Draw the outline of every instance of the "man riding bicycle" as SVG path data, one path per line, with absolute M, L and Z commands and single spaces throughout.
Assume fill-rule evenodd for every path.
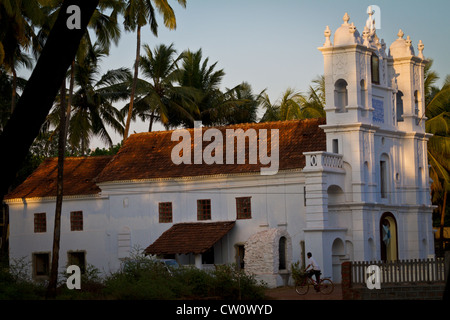
M 317 263 L 310 252 L 308 252 L 307 255 L 308 261 L 308 265 L 305 270 L 307 274 L 307 276 L 311 279 L 314 274 L 316 281 L 317 285 L 321 284 L 320 283 L 320 277 L 321 273 L 319 265 Z M 315 285 L 316 292 L 317 291 L 319 291 L 319 287 Z M 308 269 L 311 267 L 311 268 L 309 271 Z

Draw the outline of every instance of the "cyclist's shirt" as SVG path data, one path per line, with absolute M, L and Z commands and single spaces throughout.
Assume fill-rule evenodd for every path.
M 313 270 L 320 271 L 320 267 L 319 266 L 313 257 L 311 256 L 312 257 L 308 258 L 309 262 L 309 265 L 311 265 L 313 269 Z

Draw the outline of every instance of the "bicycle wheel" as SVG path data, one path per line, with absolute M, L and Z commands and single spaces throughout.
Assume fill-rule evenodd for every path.
M 300 295 L 304 295 L 308 292 L 309 288 L 309 286 L 308 281 L 303 281 L 295 285 L 295 291 Z
M 329 279 L 321 279 L 320 286 L 320 292 L 323 294 L 327 295 L 332 293 L 334 289 L 334 285 L 332 281 Z

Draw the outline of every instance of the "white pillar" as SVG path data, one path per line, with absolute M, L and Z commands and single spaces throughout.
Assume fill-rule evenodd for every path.
M 196 254 L 195 257 L 195 267 L 199 269 L 202 269 L 202 254 Z

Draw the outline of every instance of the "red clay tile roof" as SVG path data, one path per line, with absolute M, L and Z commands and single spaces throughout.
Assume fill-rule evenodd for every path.
M 244 164 L 226 164 L 226 129 L 241 129 L 245 131 L 255 129 L 257 133 L 261 129 L 267 129 L 268 140 L 272 129 L 279 129 L 279 170 L 303 168 L 305 164 L 305 158 L 302 152 L 326 150 L 326 135 L 319 125 L 325 124 L 325 119 L 310 119 L 300 121 L 296 120 L 260 123 L 242 124 L 215 128 L 222 132 L 224 143 L 224 164 L 173 164 L 171 157 L 172 150 L 180 141 L 171 141 L 172 131 L 132 134 L 126 141 L 124 145 L 115 156 L 66 158 L 65 164 L 64 195 L 85 195 L 98 193 L 100 189 L 95 182 L 121 181 L 147 179 L 187 177 L 221 174 L 229 174 L 253 172 L 260 172 L 261 168 L 270 165 L 254 164 L 249 164 L 248 158 L 249 150 L 247 142 L 245 152 L 247 156 Z M 4 198 L 7 199 L 56 196 L 57 158 L 45 160 L 38 169 L 19 186 Z M 193 129 L 188 129 L 191 136 L 191 153 L 192 159 L 194 146 Z M 203 149 L 212 142 L 203 142 Z M 270 155 L 270 142 L 266 144 Z M 235 157 L 237 145 L 235 142 Z
M 172 131 L 141 133 L 131 135 L 113 159 L 105 168 L 96 180 L 100 182 L 133 180 L 163 178 L 169 178 L 251 172 L 259 172 L 262 167 L 269 167 L 269 165 L 255 164 L 248 164 L 248 142 L 246 146 L 246 164 L 226 164 L 225 157 L 226 129 L 254 129 L 258 132 L 262 129 L 267 129 L 267 135 L 270 139 L 270 129 L 279 129 L 279 170 L 301 168 L 305 167 L 305 159 L 303 152 L 326 150 L 326 135 L 319 125 L 325 124 L 325 119 L 310 119 L 300 121 L 296 120 L 260 123 L 241 124 L 221 127 L 215 127 L 222 132 L 224 144 L 224 164 L 192 164 L 174 164 L 171 158 L 171 151 L 180 141 L 171 141 Z M 193 159 L 194 142 L 193 129 L 189 129 L 191 136 L 191 158 Z M 203 143 L 203 148 L 212 142 L 207 141 Z M 268 148 L 268 154 L 270 154 L 270 140 L 267 144 Z M 210 128 L 202 128 L 205 130 Z
M 153 254 L 157 255 L 168 254 L 187 254 L 191 253 L 196 254 L 200 254 L 205 252 L 209 249 L 232 229 L 235 224 L 235 221 L 228 221 L 224 222 L 212 222 L 208 223 L 204 222 L 190 223 L 184 223 L 174 224 L 170 229 L 166 231 L 152 244 L 145 249 L 145 254 Z
M 112 156 L 96 156 L 94 157 L 69 157 L 65 159 L 64 168 L 64 181 L 63 190 L 65 196 L 78 195 L 88 195 L 98 193 L 100 190 L 96 184 L 94 179 L 103 169 L 108 162 L 112 159 Z M 6 194 L 5 199 L 43 197 L 49 197 L 56 196 L 57 172 L 57 158 L 48 158 L 20 185 L 7 195 Z

